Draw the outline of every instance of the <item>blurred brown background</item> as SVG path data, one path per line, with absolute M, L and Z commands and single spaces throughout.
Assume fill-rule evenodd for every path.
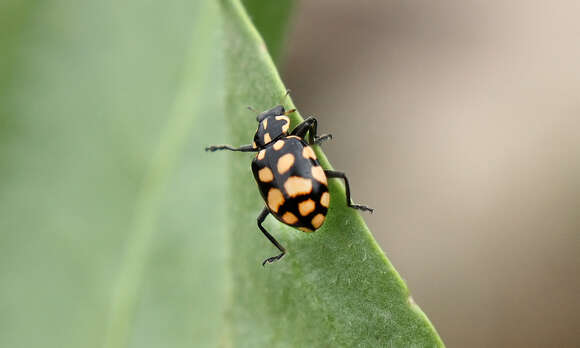
M 283 70 L 284 79 L 303 115 L 318 115 L 321 132 L 332 132 L 336 138 L 324 146 L 335 168 L 348 172 L 356 201 L 376 207 L 376 214 L 364 216 L 382 247 L 408 284 L 416 302 L 426 312 L 449 347 L 580 347 L 579 313 L 580 138 L 580 2 L 482 1 L 316 1 L 302 1 L 297 8 Z

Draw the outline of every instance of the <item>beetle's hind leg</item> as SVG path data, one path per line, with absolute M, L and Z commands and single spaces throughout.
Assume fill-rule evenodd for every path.
M 300 137 L 304 139 L 307 133 L 309 133 L 309 145 L 316 145 L 321 143 L 327 140 L 332 139 L 332 134 L 324 134 L 320 136 L 317 135 L 317 119 L 313 117 L 309 117 L 294 128 L 291 135 L 295 135 Z
M 281 252 L 279 255 L 271 257 L 266 259 L 262 262 L 262 267 L 267 263 L 271 263 L 276 261 L 280 259 L 285 255 L 286 251 L 284 247 L 262 226 L 262 224 L 269 213 L 269 208 L 265 207 L 257 218 L 257 224 L 262 233 L 268 238 L 270 242 L 276 246 Z
M 338 178 L 343 179 L 345 184 L 346 198 L 347 205 L 352 208 L 357 209 L 363 211 L 367 211 L 371 213 L 373 213 L 374 209 L 364 205 L 353 204 L 351 200 L 349 183 L 345 173 L 337 171 L 325 170 L 324 169 L 325 175 L 326 173 L 327 178 Z

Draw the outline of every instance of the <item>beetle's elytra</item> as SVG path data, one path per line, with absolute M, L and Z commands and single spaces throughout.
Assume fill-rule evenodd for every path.
M 305 232 L 311 232 L 321 227 L 324 222 L 330 201 L 326 175 L 317 160 L 312 148 L 297 136 L 289 136 L 278 140 L 272 145 L 260 150 L 252 162 L 252 170 L 262 196 L 268 207 L 271 214 L 282 222 Z
M 324 223 L 331 199 L 327 182 L 327 178 L 342 178 L 345 183 L 347 205 L 355 209 L 372 212 L 371 208 L 361 205 L 356 205 L 351 202 L 349 184 L 345 174 L 337 171 L 325 170 L 321 167 L 311 146 L 332 138 L 330 134 L 317 136 L 317 120 L 311 116 L 298 125 L 289 133 L 290 120 L 288 116 L 294 109 L 286 111 L 282 105 L 278 105 L 257 115 L 258 127 L 252 144 L 235 148 L 229 145 L 207 146 L 206 151 L 226 150 L 248 152 L 258 152 L 252 162 L 252 171 L 266 205 L 257 219 L 258 227 L 269 240 L 280 250 L 281 254 L 265 259 L 262 265 L 276 261 L 285 255 L 286 249 L 261 225 L 269 213 L 281 222 L 304 232 L 312 232 L 320 228 Z M 310 133 L 306 143 L 305 133 Z

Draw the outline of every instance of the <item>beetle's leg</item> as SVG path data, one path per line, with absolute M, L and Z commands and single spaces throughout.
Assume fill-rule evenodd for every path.
M 300 137 L 305 138 L 307 132 L 309 132 L 309 144 L 312 145 L 319 144 L 324 141 L 332 138 L 332 134 L 326 134 L 319 136 L 317 134 L 317 119 L 313 117 L 309 117 L 294 128 L 291 135 L 295 135 Z
M 218 150 L 228 150 L 232 151 L 249 152 L 256 152 L 260 150 L 259 148 L 255 148 L 250 144 L 246 145 L 244 145 L 237 148 L 235 148 L 230 145 L 220 145 L 210 146 L 205 148 L 205 151 L 209 151 L 214 152 Z
M 351 202 L 350 191 L 349 183 L 345 173 L 341 172 L 328 170 L 324 170 L 325 173 L 328 178 L 340 178 L 344 180 L 346 193 L 346 201 L 348 206 L 352 208 L 364 211 L 368 211 L 371 213 L 375 210 L 371 208 L 364 205 L 360 205 L 354 204 Z
M 281 252 L 279 255 L 272 257 L 268 258 L 262 262 L 262 267 L 267 263 L 271 263 L 276 261 L 283 257 L 286 252 L 285 248 L 281 245 L 279 243 L 262 225 L 262 224 L 269 213 L 269 208 L 265 207 L 257 218 L 257 224 L 262 233 L 268 238 L 270 242 L 276 246 Z

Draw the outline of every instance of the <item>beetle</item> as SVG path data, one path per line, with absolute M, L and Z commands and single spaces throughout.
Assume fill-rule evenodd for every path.
M 345 173 L 322 168 L 311 146 L 332 138 L 332 134 L 317 135 L 317 118 L 309 117 L 299 124 L 289 133 L 290 122 L 289 115 L 296 109 L 286 110 L 282 105 L 278 105 L 257 115 L 258 126 L 252 144 L 235 147 L 228 145 L 216 145 L 207 147 L 205 151 L 227 150 L 245 152 L 258 152 L 251 164 L 253 175 L 266 205 L 257 218 L 257 225 L 268 240 L 279 249 L 280 254 L 263 260 L 262 265 L 279 260 L 286 254 L 286 250 L 262 225 L 266 217 L 270 214 L 283 223 L 304 232 L 312 232 L 323 226 L 330 203 L 330 194 L 328 188 L 327 178 L 338 178 L 344 180 L 346 192 L 346 204 L 352 208 L 373 213 L 373 209 L 364 205 L 352 204 L 349 183 Z M 308 143 L 306 136 L 309 132 Z

